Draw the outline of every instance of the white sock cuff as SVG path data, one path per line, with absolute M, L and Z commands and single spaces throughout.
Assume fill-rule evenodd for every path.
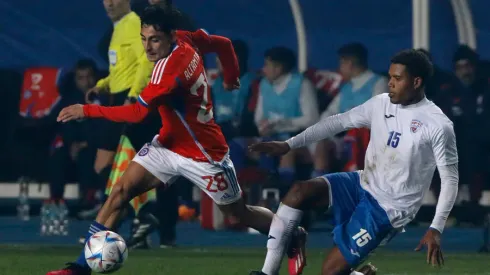
M 281 203 L 276 213 L 277 216 L 284 220 L 287 220 L 300 221 L 302 217 L 303 213 L 303 211 L 298 209 L 293 208 Z

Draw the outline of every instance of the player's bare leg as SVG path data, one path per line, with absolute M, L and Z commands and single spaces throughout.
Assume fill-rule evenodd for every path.
M 226 215 L 233 217 L 236 222 L 252 228 L 260 232 L 265 235 L 267 235 L 274 215 L 272 211 L 264 207 L 247 205 L 244 202 L 242 198 L 237 201 L 231 204 L 227 205 L 219 205 L 220 210 Z
M 352 270 L 348 263 L 343 256 L 336 245 L 329 253 L 326 257 L 323 263 L 322 270 L 322 275 L 376 275 L 376 268 L 370 264 L 365 265 L 359 269 L 359 271 Z
M 115 185 L 111 193 L 98 214 L 96 219 L 90 226 L 86 239 L 87 241 L 91 235 L 100 231 L 114 229 L 124 213 L 125 208 L 131 199 L 142 193 L 157 187 L 161 182 L 143 167 L 139 164 L 133 161 L 129 165 L 119 182 Z M 90 274 L 90 270 L 86 263 L 83 250 L 82 253 L 75 263 L 70 264 L 67 268 L 56 271 L 48 272 L 47 275 L 83 275 Z
M 108 228 L 112 228 L 120 219 L 123 211 L 131 199 L 145 192 L 157 187 L 160 183 L 160 181 L 142 166 L 135 162 L 131 162 L 118 183 L 114 187 L 112 191 L 101 210 L 99 212 L 97 216 L 96 221 Z

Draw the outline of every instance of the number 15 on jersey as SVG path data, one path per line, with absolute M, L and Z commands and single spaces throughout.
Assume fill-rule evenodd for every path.
M 398 145 L 400 140 L 401 134 L 401 133 L 393 131 L 390 131 L 389 133 L 389 137 L 387 142 L 387 146 L 390 146 L 394 148 L 397 148 Z

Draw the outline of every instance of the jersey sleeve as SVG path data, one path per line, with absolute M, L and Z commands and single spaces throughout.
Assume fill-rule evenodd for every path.
M 315 124 L 309 127 L 304 131 L 286 141 L 291 149 L 299 148 L 333 136 L 348 129 L 357 128 L 370 128 L 371 124 L 371 119 L 373 110 L 380 100 L 379 96 L 372 98 L 363 104 L 343 113 L 324 118 Z
M 177 47 L 168 57 L 160 60 L 155 64 L 150 80 L 148 84 L 143 90 L 139 96 L 138 100 L 143 106 L 147 107 L 151 105 L 158 99 L 164 96 L 172 93 L 178 85 L 179 77 L 181 70 L 182 72 L 181 60 L 184 54 L 177 52 Z
M 458 163 L 458 156 L 456 144 L 456 139 L 454 131 L 452 122 L 448 121 L 443 124 L 439 127 L 432 131 L 431 139 L 433 152 L 437 167 L 438 166 L 444 166 L 453 164 Z
M 211 53 L 215 53 L 217 54 L 223 68 L 223 78 L 225 83 L 230 84 L 235 84 L 240 76 L 239 64 L 231 40 L 225 37 L 216 35 L 210 35 L 203 29 L 194 32 L 182 31 L 177 31 L 177 38 L 183 40 L 183 41 L 196 47 L 201 54 Z
M 382 94 L 377 96 L 373 97 L 364 103 L 342 114 L 341 115 L 344 121 L 344 126 L 349 129 L 354 128 L 371 128 L 371 124 L 372 114 L 375 108 L 381 108 L 380 104 L 382 101 Z
M 134 104 L 120 106 L 110 107 L 90 104 L 83 106 L 83 109 L 85 117 L 94 118 L 104 118 L 111 121 L 118 122 L 122 122 L 137 123 L 141 121 L 146 117 L 148 113 L 148 109 L 142 106 L 138 103 Z

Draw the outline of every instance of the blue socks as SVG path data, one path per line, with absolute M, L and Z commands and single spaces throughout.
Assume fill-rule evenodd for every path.
M 94 234 L 98 232 L 108 230 L 105 226 L 95 221 L 93 221 L 89 228 L 89 229 L 86 236 L 86 243 L 90 237 Z M 88 265 L 86 261 L 84 252 L 84 248 L 83 246 L 81 254 L 75 262 L 77 264 L 83 267 L 87 267 L 88 269 Z

